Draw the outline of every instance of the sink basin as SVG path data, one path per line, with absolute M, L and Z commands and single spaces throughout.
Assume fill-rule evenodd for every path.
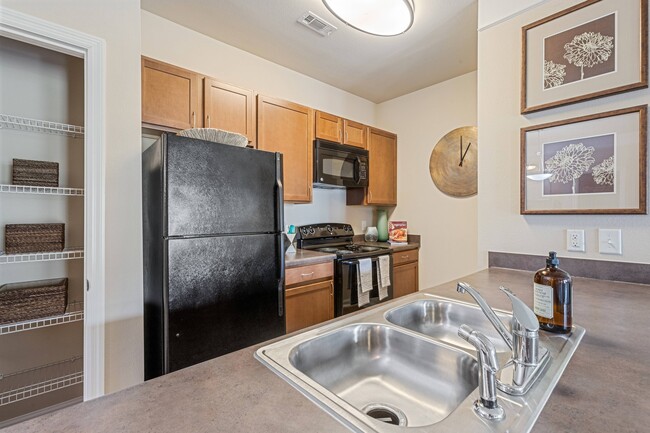
M 525 395 L 507 395 L 498 390 L 499 403 L 506 415 L 502 421 L 489 421 L 478 416 L 472 408 L 479 397 L 476 352 L 456 336 L 457 328 L 464 323 L 490 336 L 498 348 L 502 377 L 508 368 L 509 350 L 480 310 L 467 303 L 426 293 L 418 293 L 412 297 L 342 317 L 337 320 L 270 343 L 257 349 L 254 357 L 352 431 L 359 432 L 395 433 L 403 432 L 416 433 L 525 433 L 530 431 L 584 334 L 585 329 L 575 325 L 572 333 L 567 335 L 540 333 L 540 345 L 548 350 L 550 360 L 541 376 Z M 504 324 L 510 320 L 510 314 L 498 313 Z
M 444 419 L 478 386 L 478 366 L 476 361 L 468 354 L 409 335 L 386 325 L 359 324 L 346 327 L 302 343 L 293 348 L 289 354 L 289 360 L 292 366 L 358 410 L 389 423 L 414 427 L 434 424 Z
M 475 330 L 484 334 L 493 342 L 498 354 L 509 354 L 511 350 L 499 335 L 480 309 L 476 307 L 455 302 L 451 302 L 434 299 L 426 299 L 413 302 L 388 311 L 385 317 L 388 322 L 428 336 L 454 346 L 475 352 L 475 348 L 470 344 L 458 336 L 458 328 L 465 323 Z M 504 313 L 496 313 L 509 329 L 511 316 Z

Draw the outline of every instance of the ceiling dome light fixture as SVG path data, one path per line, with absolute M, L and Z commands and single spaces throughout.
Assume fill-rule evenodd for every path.
M 322 0 L 325 5 L 335 16 L 346 24 L 360 31 L 374 35 L 381 36 L 393 36 L 401 34 L 405 32 L 412 26 L 414 19 L 414 7 L 413 0 Z

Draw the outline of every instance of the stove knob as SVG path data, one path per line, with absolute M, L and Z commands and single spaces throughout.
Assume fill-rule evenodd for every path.
M 308 231 L 306 227 L 302 227 L 300 230 L 303 235 L 307 235 Z
M 327 231 L 331 233 L 333 231 L 331 225 L 327 225 L 325 228 Z
M 314 233 L 315 235 L 315 229 L 312 227 L 309 228 L 309 233 L 313 235 Z

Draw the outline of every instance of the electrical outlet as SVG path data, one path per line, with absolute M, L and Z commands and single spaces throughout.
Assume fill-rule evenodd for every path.
M 567 232 L 567 251 L 585 252 L 585 237 L 584 230 L 580 229 L 576 229 L 572 230 L 568 229 Z
M 599 254 L 611 254 L 622 255 L 622 236 L 621 229 L 599 229 Z
M 367 227 L 367 222 L 366 220 L 362 220 L 361 223 L 361 228 L 362 232 L 365 232 Z

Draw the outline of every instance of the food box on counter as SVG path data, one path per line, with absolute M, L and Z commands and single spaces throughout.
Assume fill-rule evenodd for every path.
M 389 242 L 393 244 L 407 244 L 407 221 L 390 221 L 388 225 L 389 233 Z

